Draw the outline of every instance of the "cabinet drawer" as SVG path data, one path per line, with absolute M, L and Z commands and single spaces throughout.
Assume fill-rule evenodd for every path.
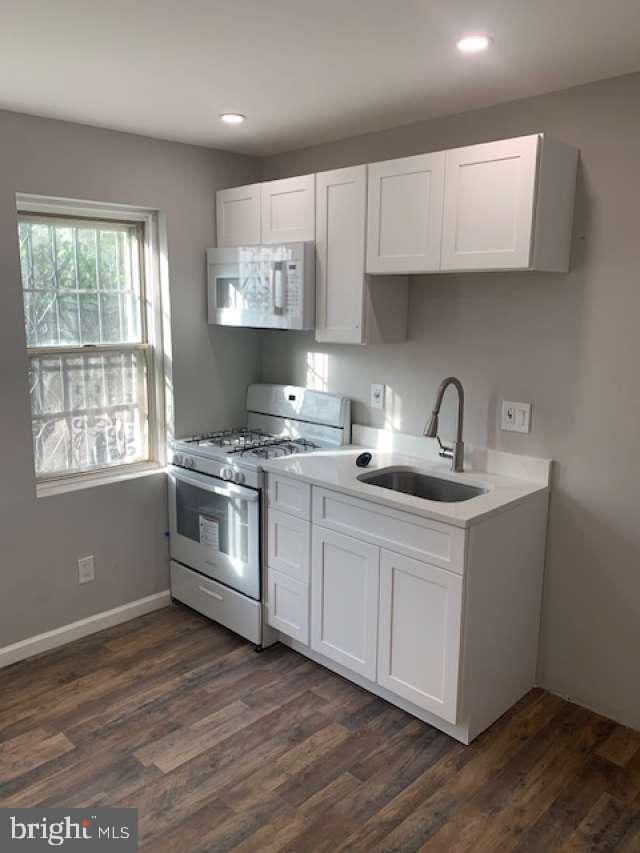
M 459 574 L 464 572 L 464 550 L 465 532 L 461 529 L 363 500 L 320 488 L 313 488 L 313 522 L 345 534 L 357 537 L 417 559 L 426 561 Z
M 310 519 L 311 513 L 311 486 L 307 483 L 270 473 L 268 477 L 268 503 L 270 509 L 276 509 L 301 518 Z
M 310 521 L 270 508 L 268 512 L 268 562 L 269 566 L 297 580 L 305 583 L 309 581 L 310 542 Z
M 261 604 L 197 573 L 174 561 L 171 561 L 170 570 L 172 596 L 213 620 L 257 644 L 261 644 Z
M 309 644 L 309 588 L 308 584 L 300 582 L 270 567 L 268 571 L 268 620 L 270 625 L 279 631 L 305 644 Z

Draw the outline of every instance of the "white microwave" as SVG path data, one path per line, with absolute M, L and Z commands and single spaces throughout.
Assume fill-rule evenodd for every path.
M 207 249 L 208 303 L 208 323 L 229 326 L 293 330 L 311 330 L 315 324 L 315 259 L 314 242 L 295 242 L 278 244 Z

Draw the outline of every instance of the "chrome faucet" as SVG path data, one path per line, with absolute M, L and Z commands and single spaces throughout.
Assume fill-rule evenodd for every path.
M 456 377 L 448 377 L 443 380 L 439 386 L 431 417 L 425 428 L 424 436 L 437 439 L 439 447 L 439 455 L 443 458 L 448 458 L 452 460 L 452 470 L 461 473 L 464 469 L 464 444 L 462 435 L 463 431 L 464 407 L 464 392 L 462 384 Z M 444 393 L 450 385 L 454 385 L 458 393 L 458 415 L 456 440 L 452 447 L 444 446 L 438 434 L 439 415 Z

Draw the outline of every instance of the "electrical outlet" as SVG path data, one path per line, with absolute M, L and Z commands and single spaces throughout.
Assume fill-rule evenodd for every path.
M 523 433 L 530 433 L 531 427 L 531 403 L 503 401 L 502 407 L 501 430 L 512 431 Z
M 385 384 L 371 384 L 370 389 L 370 408 L 377 409 L 384 410 L 385 394 Z
M 93 555 L 84 557 L 80 558 L 79 557 L 77 562 L 78 566 L 78 579 L 80 584 L 90 582 L 95 579 L 95 574 L 94 559 Z

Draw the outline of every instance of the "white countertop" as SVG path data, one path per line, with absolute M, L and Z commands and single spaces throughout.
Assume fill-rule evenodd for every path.
M 449 461 L 436 462 L 391 451 L 383 451 L 368 447 L 351 445 L 335 450 L 316 451 L 296 456 L 276 458 L 260 464 L 263 470 L 301 479 L 314 485 L 331 489 L 356 497 L 459 527 L 467 527 L 520 502 L 534 495 L 547 492 L 549 487 L 544 483 L 476 470 L 459 474 L 451 472 Z M 449 503 L 428 500 L 362 482 L 357 478 L 361 475 L 392 466 L 407 466 L 438 477 L 485 488 L 488 492 L 465 501 Z M 355 463 L 356 456 L 365 451 L 370 451 L 374 457 L 367 468 L 358 468 Z

